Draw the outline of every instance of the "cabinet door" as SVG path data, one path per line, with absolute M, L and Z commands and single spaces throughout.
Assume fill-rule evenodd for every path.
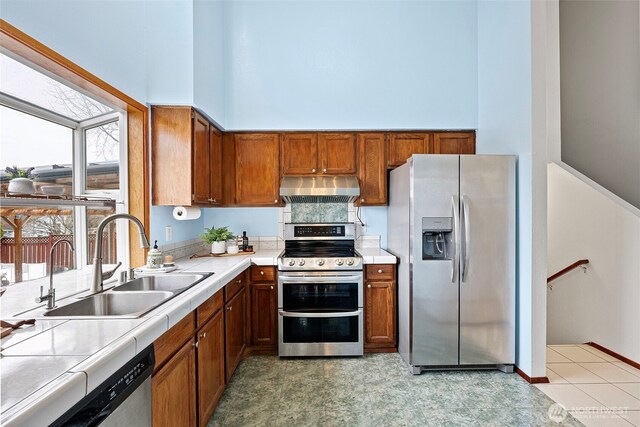
M 313 133 L 287 133 L 282 136 L 281 157 L 283 175 L 309 175 L 318 173 L 318 153 L 317 134 Z
M 475 132 L 440 132 L 434 134 L 433 150 L 434 154 L 475 154 Z
M 396 310 L 395 305 L 395 283 L 391 281 L 381 282 L 367 281 L 365 292 L 365 346 L 373 347 L 388 346 L 394 346 L 396 339 L 395 335 L 396 327 L 395 314 Z
M 210 204 L 222 204 L 222 170 L 223 166 L 222 153 L 222 133 L 212 125 L 209 126 L 209 152 L 210 188 Z
M 358 174 L 361 194 L 359 200 L 355 203 L 360 206 L 381 205 L 387 205 L 387 184 L 386 151 L 385 134 L 379 133 L 360 133 L 358 136 L 358 143 L 359 165 Z
M 251 293 L 251 341 L 252 345 L 257 346 L 273 347 L 277 346 L 277 292 L 275 283 L 254 283 L 250 285 Z
M 225 340 L 226 362 L 226 378 L 228 382 L 232 376 L 240 360 L 246 345 L 246 333 L 245 329 L 246 307 L 246 291 L 242 288 L 225 306 Z
M 277 134 L 235 134 L 236 169 L 236 204 L 248 206 L 278 206 L 280 201 L 279 192 L 280 181 L 279 166 L 279 143 Z
M 203 427 L 207 425 L 209 419 L 213 414 L 216 406 L 225 388 L 224 319 L 223 310 L 219 310 L 199 331 L 197 336 L 198 344 L 197 358 L 198 374 L 198 405 L 199 425 Z
M 388 151 L 388 167 L 393 168 L 404 164 L 412 154 L 429 154 L 429 145 L 430 135 L 426 133 L 395 133 L 390 136 Z
M 195 361 L 195 343 L 193 339 L 184 345 L 178 353 L 160 370 L 152 378 L 152 421 L 154 427 L 196 426 L 196 384 Z
M 355 135 L 351 133 L 327 133 L 325 134 L 319 134 L 318 143 L 319 158 L 321 159 L 319 166 L 321 168 L 320 172 L 324 174 L 356 174 L 356 142 Z
M 196 112 L 194 112 L 193 125 L 193 198 L 194 204 L 209 204 L 210 192 L 210 183 L 211 181 L 209 172 L 210 168 L 210 159 L 209 124 L 206 119 Z

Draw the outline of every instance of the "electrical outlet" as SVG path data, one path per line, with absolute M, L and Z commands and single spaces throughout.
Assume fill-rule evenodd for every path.
M 165 228 L 165 240 L 168 242 L 172 240 L 172 227 L 171 225 L 167 225 Z

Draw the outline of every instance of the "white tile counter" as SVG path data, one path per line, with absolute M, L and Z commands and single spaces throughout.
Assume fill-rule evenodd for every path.
M 259 265 L 276 265 L 280 249 L 258 251 L 254 255 L 184 259 L 175 262 L 179 269 L 169 274 L 204 272 L 213 275 L 138 319 L 37 319 L 36 325 L 26 326 L 1 340 L 2 350 L 0 361 L 2 387 L 1 404 L 1 424 L 6 427 L 24 425 L 37 426 L 51 423 L 112 374 L 135 355 L 151 344 L 165 332 L 252 264 Z M 0 303 L 1 310 L 5 319 L 25 309 L 24 297 L 31 300 L 40 292 L 37 284 L 27 282 L 14 289 L 10 286 Z M 365 263 L 395 263 L 397 258 L 378 248 L 360 248 L 359 252 L 363 255 Z M 76 289 L 87 288 L 86 282 L 74 284 Z M 71 301 L 73 297 L 58 300 L 59 306 Z M 78 282 L 86 281 L 85 275 L 78 275 Z

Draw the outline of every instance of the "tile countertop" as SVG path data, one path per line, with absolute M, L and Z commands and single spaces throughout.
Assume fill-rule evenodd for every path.
M 215 274 L 138 319 L 38 319 L 35 325 L 23 327 L 1 340 L 2 350 L 0 358 L 1 383 L 0 410 L 0 424 L 7 427 L 24 425 L 37 426 L 50 424 L 137 354 L 148 346 L 170 328 L 223 287 L 228 282 L 251 265 L 276 265 L 281 250 L 264 250 L 250 256 L 218 257 L 183 259 L 176 262 L 178 269 L 173 274 L 183 272 L 206 272 Z M 15 296 L 29 295 L 30 300 L 39 293 L 39 284 L 35 281 L 19 285 L 19 289 L 8 288 L 5 295 L 10 296 L 13 290 L 14 298 L 0 299 L 0 308 L 4 318 L 8 320 L 9 316 L 24 309 L 23 303 L 17 305 Z M 379 248 L 359 248 L 366 264 L 383 264 L 396 263 L 396 257 Z M 77 283 L 77 289 L 86 288 L 86 283 Z M 78 276 L 78 282 L 85 280 L 85 276 Z

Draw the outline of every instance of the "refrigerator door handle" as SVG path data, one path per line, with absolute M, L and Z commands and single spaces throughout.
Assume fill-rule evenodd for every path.
M 457 283 L 458 279 L 459 253 L 458 247 L 459 229 L 459 202 L 458 198 L 455 194 L 450 201 L 452 201 L 453 219 L 453 246 L 452 266 L 451 275 L 451 283 Z
M 461 281 L 465 283 L 468 272 L 469 266 L 470 244 L 469 238 L 470 234 L 470 214 L 468 200 L 467 196 L 463 195 L 461 199 L 462 201 L 461 213 L 461 217 L 463 222 L 463 228 L 462 237 L 461 241 L 464 241 L 464 246 L 462 252 L 461 275 Z

